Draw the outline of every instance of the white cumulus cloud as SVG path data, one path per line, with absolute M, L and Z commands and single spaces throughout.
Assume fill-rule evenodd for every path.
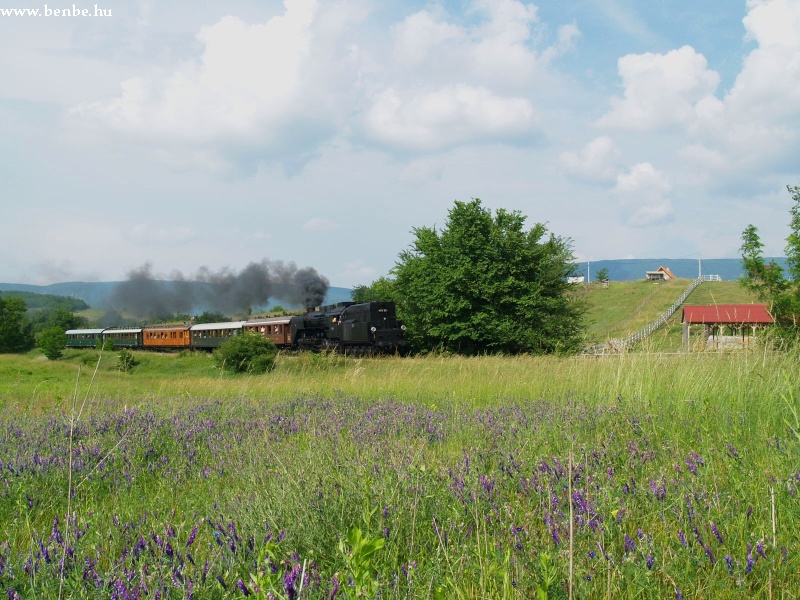
M 698 106 L 703 107 L 703 102 L 712 97 L 720 81 L 719 74 L 708 68 L 707 60 L 688 45 L 664 54 L 632 54 L 621 57 L 618 62 L 619 73 L 624 85 L 623 97 L 614 97 L 610 99 L 611 110 L 599 119 L 598 124 L 603 127 L 639 130 L 645 131 L 677 124 L 690 124 L 697 119 Z
M 626 172 L 619 175 L 614 190 L 620 199 L 620 207 L 627 224 L 633 227 L 642 227 L 659 224 L 667 220 L 673 213 L 672 205 L 667 195 L 670 191 L 671 185 L 666 175 L 649 163 L 640 163 L 635 165 Z
M 388 89 L 376 95 L 366 117 L 366 128 L 373 138 L 382 142 L 409 149 L 424 150 L 435 150 L 458 144 L 515 138 L 530 133 L 536 123 L 534 108 L 527 99 L 520 97 L 504 97 L 496 95 L 486 88 L 463 85 L 455 85 L 427 91 Z
M 568 175 L 591 182 L 614 182 L 618 172 L 618 164 L 622 154 L 610 136 L 600 136 L 590 141 L 579 152 L 563 152 L 560 156 L 560 162 L 564 170 Z

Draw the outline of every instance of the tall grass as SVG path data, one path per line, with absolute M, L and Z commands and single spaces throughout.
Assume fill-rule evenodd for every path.
M 89 388 L 89 375 L 78 375 L 80 354 L 56 364 L 25 357 L 0 357 L 0 374 L 9 385 L 0 394 L 0 460 L 4 487 L 0 495 L 0 586 L 9 597 L 52 597 L 62 571 L 65 597 L 157 598 L 326 597 L 453 598 L 559 598 L 573 592 L 575 598 L 756 597 L 792 598 L 800 586 L 800 500 L 800 443 L 794 430 L 800 395 L 793 375 L 798 356 L 761 350 L 736 354 L 632 355 L 593 357 L 448 357 L 361 359 L 309 354 L 280 357 L 276 371 L 260 377 L 221 375 L 205 355 L 144 355 L 130 374 L 115 370 L 113 357 L 104 357 L 79 419 L 70 392 L 77 377 L 81 391 Z

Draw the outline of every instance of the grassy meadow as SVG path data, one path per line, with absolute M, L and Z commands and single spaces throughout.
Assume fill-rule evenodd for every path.
M 800 583 L 800 467 L 798 354 L 762 350 L 735 353 L 637 354 L 591 357 L 491 357 L 351 358 L 309 354 L 280 356 L 275 371 L 261 376 L 222 376 L 206 353 L 135 354 L 139 363 L 129 374 L 118 371 L 115 354 L 71 351 L 53 363 L 36 354 L 0 355 L 0 586 L 9 598 L 570 598 L 796 598 Z
M 640 330 L 655 320 L 675 302 L 691 283 L 689 279 L 679 279 L 656 283 L 644 281 L 626 282 L 612 282 L 607 289 L 598 284 L 589 285 L 578 291 L 588 305 L 588 321 L 586 335 L 586 344 L 604 343 L 610 339 L 626 337 Z M 685 303 L 692 305 L 703 305 L 758 302 L 755 296 L 743 288 L 737 281 L 703 282 L 690 294 Z M 682 314 L 679 309 L 666 324 L 647 339 L 639 350 L 663 352 L 682 352 Z

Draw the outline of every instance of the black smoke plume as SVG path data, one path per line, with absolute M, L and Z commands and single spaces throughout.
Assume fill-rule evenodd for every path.
M 266 260 L 252 262 L 239 272 L 227 268 L 214 272 L 204 266 L 193 276 L 185 276 L 179 272 L 174 272 L 167 277 L 157 277 L 153 274 L 151 264 L 147 263 L 129 272 L 128 279 L 115 287 L 111 300 L 114 308 L 145 316 L 164 317 L 178 313 L 190 313 L 203 310 L 220 311 L 228 314 L 246 311 L 252 307 L 265 306 L 271 299 L 293 306 L 299 305 L 310 309 L 320 305 L 323 301 L 330 282 L 311 267 L 298 269 L 295 264 Z

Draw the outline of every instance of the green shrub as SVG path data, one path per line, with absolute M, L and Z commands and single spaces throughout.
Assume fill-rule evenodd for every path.
M 118 354 L 118 358 L 117 363 L 118 369 L 123 372 L 130 372 L 137 363 L 137 362 L 132 352 L 126 349 L 122 349 Z
M 215 361 L 222 370 L 235 373 L 263 373 L 273 369 L 278 350 L 272 341 L 255 332 L 247 332 L 243 334 L 233 337 L 222 345 L 214 354 Z

